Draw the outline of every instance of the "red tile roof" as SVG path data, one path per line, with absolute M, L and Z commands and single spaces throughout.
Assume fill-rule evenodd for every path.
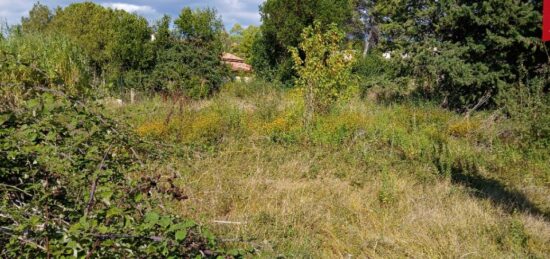
M 241 58 L 233 54 L 229 53 L 223 53 L 222 58 L 222 62 L 229 65 L 233 71 L 239 71 L 250 72 L 253 70 L 252 69 L 251 65 L 245 63 L 244 59 Z

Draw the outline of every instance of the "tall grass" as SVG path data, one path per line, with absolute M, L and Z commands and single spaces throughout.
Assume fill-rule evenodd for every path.
M 87 58 L 78 47 L 61 37 L 38 35 L 20 35 L 12 32 L 9 37 L 0 41 L 0 78 L 2 78 L 0 94 L 3 110 L 13 109 L 26 95 L 31 95 L 39 88 L 61 91 L 73 96 L 90 95 L 91 81 Z
M 546 257 L 550 252 L 550 167 L 547 154 L 540 152 L 535 157 L 518 144 L 520 135 L 502 135 L 508 128 L 509 119 L 485 112 L 476 113 L 468 118 L 430 104 L 406 103 L 382 105 L 360 99 L 343 102 L 330 112 L 317 118 L 312 131 L 305 131 L 302 126 L 303 103 L 300 91 L 255 85 L 234 83 L 226 86 L 214 99 L 189 102 L 166 123 L 165 119 L 174 105 L 155 99 L 113 110 L 133 123 L 142 137 L 163 140 L 178 152 L 168 156 L 168 163 L 149 165 L 163 174 L 179 173 L 181 186 L 190 197 L 190 201 L 172 204 L 172 209 L 185 216 L 199 219 L 227 241 L 225 246 L 252 248 L 261 256 L 316 257 L 452 257 L 497 258 L 502 257 Z

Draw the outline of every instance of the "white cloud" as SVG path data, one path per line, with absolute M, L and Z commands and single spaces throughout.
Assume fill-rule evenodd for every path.
M 146 18 L 150 21 L 154 21 L 162 16 L 156 9 L 148 5 L 139 5 L 124 3 L 120 3 L 114 2 L 116 3 L 109 2 L 111 3 L 102 3 L 101 5 L 105 7 L 119 10 L 123 10 L 130 13 L 136 13 Z
M 22 17 L 27 15 L 29 10 L 31 9 L 34 3 L 33 1 L 18 1 L 4 0 L 0 0 L 0 22 L 6 21 L 10 24 L 16 24 L 20 22 Z
M 251 24 L 258 24 L 260 21 L 260 15 L 258 10 L 258 6 L 265 0 L 214 0 L 212 4 L 218 10 L 224 21 L 226 25 L 228 30 L 236 23 L 240 23 L 242 25 L 247 26 Z
M 216 8 L 223 19 L 226 26 L 230 29 L 233 24 L 237 22 L 245 26 L 252 24 L 258 25 L 260 21 L 260 17 L 258 13 L 258 6 L 265 0 L 153 0 L 55 0 L 40 0 L 41 3 L 47 5 L 52 9 L 58 6 L 64 7 L 75 2 L 91 1 L 113 9 L 119 9 L 134 13 L 134 12 L 145 17 L 150 21 L 154 21 L 158 19 L 165 13 L 170 15 L 175 18 L 179 15 L 181 8 L 188 6 L 195 8 L 208 6 Z M 15 24 L 20 22 L 22 16 L 26 16 L 36 0 L 0 0 L 0 21 L 5 19 L 11 24 Z
M 123 3 L 103 3 L 102 6 L 114 9 L 123 10 L 131 13 L 148 14 L 154 14 L 158 12 L 155 9 L 150 6 L 146 5 L 138 5 Z

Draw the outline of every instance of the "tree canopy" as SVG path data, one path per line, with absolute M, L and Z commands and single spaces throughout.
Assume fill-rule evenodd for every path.
M 544 52 L 545 45 L 540 41 L 540 4 L 535 1 L 498 0 L 476 1 L 455 0 L 441 1 L 419 1 L 405 0 L 396 5 L 394 0 L 369 1 L 372 14 L 381 31 L 381 48 L 387 51 L 393 51 L 411 58 L 401 59 L 403 76 L 413 76 L 425 82 L 426 91 L 444 98 L 449 106 L 460 108 L 471 107 L 481 101 L 487 100 L 485 104 L 494 104 L 499 94 L 505 94 L 510 85 L 517 84 L 528 84 L 529 80 L 541 73 L 540 68 L 548 61 L 548 57 Z
M 340 29 L 347 32 L 353 23 L 354 1 L 348 0 L 304 0 L 300 1 L 290 0 L 267 0 L 260 7 L 260 11 L 262 22 L 261 29 L 261 33 L 256 43 L 254 56 L 252 59 L 253 64 L 260 73 L 271 74 L 270 70 L 276 70 L 275 75 L 270 76 L 285 81 L 289 80 L 296 74 L 292 68 L 292 63 L 288 49 L 291 47 L 297 47 L 301 40 L 300 35 L 306 27 L 311 26 L 316 21 L 326 25 L 331 24 L 335 24 Z

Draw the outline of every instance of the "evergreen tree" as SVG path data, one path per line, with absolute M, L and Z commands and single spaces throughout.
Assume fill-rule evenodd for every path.
M 540 75 L 541 69 L 548 61 L 548 57 L 544 52 L 545 46 L 540 40 L 540 2 L 534 1 L 500 0 L 473 1 L 463 0 L 427 1 L 402 0 L 397 2 L 393 0 L 371 0 L 372 12 L 381 31 L 384 50 L 394 52 L 396 59 L 401 65 L 402 76 L 414 76 L 425 94 L 438 97 L 451 107 L 464 110 L 496 104 L 500 96 L 506 93 L 512 85 L 528 85 L 528 81 Z

